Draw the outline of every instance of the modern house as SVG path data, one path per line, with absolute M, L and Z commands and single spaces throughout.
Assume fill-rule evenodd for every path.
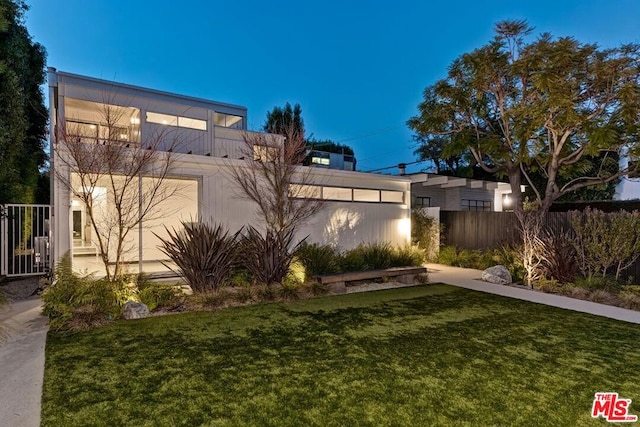
M 314 149 L 309 152 L 308 160 L 304 163 L 314 167 L 338 170 L 355 171 L 356 169 L 356 160 L 354 154 L 344 153 L 338 153 Z
M 424 173 L 405 175 L 411 179 L 411 187 L 412 207 L 438 207 L 442 210 L 451 211 L 504 211 L 510 209 L 511 197 L 510 199 L 511 189 L 508 183 L 488 181 Z
M 616 191 L 614 197 L 615 200 L 640 200 L 640 176 L 636 173 L 622 176 L 619 183 L 616 186 Z M 638 159 L 630 158 L 628 152 L 624 151 L 620 157 L 619 164 L 621 170 L 634 169 L 634 166 L 637 165 Z
M 165 272 L 166 256 L 158 249 L 159 238 L 166 235 L 165 227 L 178 229 L 183 221 L 205 221 L 221 223 L 233 231 L 247 225 L 262 226 L 254 203 L 242 197 L 230 175 L 231 167 L 249 167 L 245 141 L 258 134 L 277 145 L 283 141 L 280 135 L 259 134 L 247 130 L 247 111 L 245 107 L 101 80 L 58 71 L 51 68 L 49 73 L 52 197 L 53 210 L 51 223 L 52 259 L 56 260 L 68 251 L 71 255 L 73 268 L 79 270 L 102 271 L 98 247 L 88 216 L 87 201 L 92 204 L 99 223 L 106 224 L 117 205 L 104 177 L 92 184 L 90 192 L 81 193 L 84 197 L 77 197 L 81 178 L 79 163 L 69 164 L 69 140 L 86 150 L 115 144 L 121 150 L 142 153 L 152 148 L 150 142 L 161 138 L 160 144 L 152 146 L 164 154 L 160 161 L 171 156 L 173 163 L 165 182 L 177 191 L 154 208 L 154 214 L 128 235 L 126 258 L 132 272 Z M 332 244 L 347 250 L 363 242 L 380 241 L 403 244 L 410 240 L 411 179 L 407 177 L 387 176 L 298 166 L 309 172 L 310 180 L 305 181 L 305 196 L 325 200 L 325 207 L 298 232 L 298 240 L 308 237 L 309 241 Z M 141 190 L 153 184 L 154 175 L 141 170 L 135 181 Z M 255 146 L 254 155 L 259 157 L 262 147 Z M 140 207 L 145 202 L 139 193 Z M 98 163 L 88 167 L 105 167 Z

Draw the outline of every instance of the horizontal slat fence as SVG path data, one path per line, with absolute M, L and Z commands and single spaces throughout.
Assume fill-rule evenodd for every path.
M 486 249 L 498 247 L 505 244 L 516 244 L 520 242 L 517 220 L 512 212 L 457 211 L 440 211 L 440 223 L 444 226 L 440 244 L 468 249 Z M 573 235 L 571 224 L 571 212 L 548 212 L 545 218 L 545 226 L 549 233 L 558 234 L 564 232 Z M 621 274 L 624 281 L 631 277 L 634 283 L 640 283 L 640 259 Z

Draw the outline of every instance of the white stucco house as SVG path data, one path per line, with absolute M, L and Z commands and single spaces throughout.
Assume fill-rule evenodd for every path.
M 83 202 L 72 196 L 69 185 L 75 185 L 78 178 L 73 166 L 60 160 L 62 138 L 76 138 L 86 145 L 113 143 L 130 148 L 144 146 L 146 140 L 153 135 L 179 135 L 184 144 L 169 147 L 175 160 L 168 181 L 181 189 L 156 208 L 162 215 L 145 222 L 129 236 L 125 258 L 131 272 L 166 272 L 166 257 L 158 248 L 158 236 L 166 235 L 164 226 L 179 228 L 182 221 L 209 221 L 223 224 L 233 231 L 248 224 L 261 227 L 255 204 L 239 196 L 229 172 L 229 167 L 247 165 L 241 150 L 247 130 L 247 111 L 245 107 L 101 80 L 63 72 L 49 68 L 49 83 L 52 186 L 51 250 L 54 261 L 67 252 L 71 254 L 73 269 L 99 272 L 103 269 Z M 297 237 L 301 239 L 308 235 L 311 242 L 328 243 L 347 250 L 363 242 L 385 241 L 400 245 L 410 241 L 411 178 L 407 177 L 385 176 L 355 172 L 313 168 L 308 193 L 326 201 L 325 207 L 300 230 Z M 98 182 L 92 190 L 91 199 L 96 212 L 106 218 L 115 207 L 107 186 Z M 115 113 L 108 124 L 98 112 L 106 106 Z M 141 173 L 139 180 L 140 187 L 153 178 Z M 76 129 L 76 135 L 71 137 L 68 129 Z M 271 135 L 273 141 L 283 137 Z

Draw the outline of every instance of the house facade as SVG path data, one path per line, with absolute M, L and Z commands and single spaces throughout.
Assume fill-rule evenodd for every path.
M 77 197 L 82 177 L 77 166 L 66 161 L 65 148 L 69 140 L 88 148 L 111 144 L 140 153 L 151 149 L 150 140 L 160 143 L 153 146 L 174 160 L 165 181 L 176 192 L 153 207 L 154 211 L 139 227 L 129 233 L 125 258 L 131 272 L 144 271 L 150 273 L 166 271 L 166 257 L 159 249 L 160 238 L 166 235 L 166 229 L 180 229 L 182 222 L 206 221 L 223 224 L 232 232 L 246 225 L 262 226 L 254 203 L 242 197 L 231 176 L 230 169 L 248 167 L 245 149 L 247 136 L 258 135 L 247 130 L 247 111 L 244 107 L 91 78 L 49 69 L 49 81 L 52 188 L 52 260 L 69 252 L 74 270 L 99 271 L 103 269 L 95 236 L 88 217 L 87 201 L 92 204 L 92 212 L 106 225 L 116 205 L 107 182 L 99 180 L 91 185 L 91 194 Z M 387 241 L 397 245 L 410 242 L 411 180 L 407 177 L 394 177 L 299 166 L 309 172 L 304 194 L 324 200 L 324 208 L 299 229 L 298 238 L 348 249 L 364 242 Z M 141 170 L 136 182 L 140 189 L 152 187 L 155 178 Z M 259 134 L 276 144 L 283 142 L 280 135 Z
M 411 179 L 411 187 L 412 207 L 431 208 L 437 207 L 446 211 L 503 211 L 511 209 L 511 189 L 509 183 L 487 181 L 425 173 L 405 175 Z

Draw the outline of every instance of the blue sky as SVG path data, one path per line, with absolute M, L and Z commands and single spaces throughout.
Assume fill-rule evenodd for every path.
M 260 129 L 268 109 L 288 102 L 301 104 L 308 135 L 346 143 L 355 149 L 359 170 L 375 169 L 415 160 L 411 135 L 404 122 L 415 113 L 425 87 L 444 77 L 451 60 L 491 40 L 494 23 L 506 19 L 526 19 L 536 30 L 607 46 L 640 41 L 640 2 L 636 0 L 474 1 L 463 0 L 432 3 L 427 1 L 279 1 L 275 2 L 247 1 L 224 2 L 200 0 L 165 1 L 77 0 L 31 0 L 26 24 L 34 39 L 48 50 L 48 65 L 63 71 L 246 106 L 249 111 L 249 128 Z M 415 165 L 408 170 L 415 171 L 427 165 Z

